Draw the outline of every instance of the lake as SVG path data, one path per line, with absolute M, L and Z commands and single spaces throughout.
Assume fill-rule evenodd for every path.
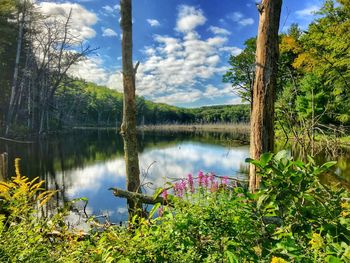
M 21 173 L 31 178 L 38 176 L 46 182 L 46 188 L 61 190 L 57 196 L 57 204 L 79 197 L 87 197 L 89 201 L 86 209 L 88 214 L 107 215 L 112 222 L 126 221 L 127 217 L 126 200 L 114 197 L 108 189 L 112 187 L 125 188 L 125 167 L 123 157 L 123 142 L 121 136 L 114 130 L 76 130 L 71 133 L 63 134 L 39 141 L 33 144 L 1 143 L 0 152 L 8 151 L 10 164 L 10 174 L 14 175 L 14 158 L 21 157 Z M 186 177 L 189 173 L 196 174 L 201 170 L 205 172 L 211 172 L 222 176 L 226 175 L 236 177 L 242 180 L 247 179 L 243 171 L 246 167 L 245 160 L 249 155 L 249 146 L 239 141 L 240 136 L 228 133 L 184 132 L 170 132 L 162 133 L 147 132 L 139 134 L 139 155 L 143 192 L 152 194 L 154 190 L 176 179 Z M 336 172 L 342 179 L 343 185 L 350 181 L 350 156 L 347 152 L 336 157 L 339 161 Z M 316 158 L 320 163 L 329 158 L 325 154 L 320 153 Z M 331 177 L 322 180 L 338 180 Z

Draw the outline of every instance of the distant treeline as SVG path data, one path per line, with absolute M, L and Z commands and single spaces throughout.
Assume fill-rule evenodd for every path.
M 76 80 L 59 88 L 55 100 L 55 106 L 56 112 L 51 119 L 51 126 L 59 128 L 70 126 L 105 126 L 114 127 L 121 124 L 122 119 L 123 101 L 123 94 L 103 86 L 99 86 L 93 83 L 87 83 Z M 210 106 L 190 109 L 173 106 L 161 103 L 156 103 L 146 100 L 142 97 L 137 97 L 137 122 L 139 125 L 156 124 L 169 124 L 173 123 L 182 124 L 232 122 L 236 123 L 241 122 L 248 122 L 250 111 L 248 105 L 234 105 Z

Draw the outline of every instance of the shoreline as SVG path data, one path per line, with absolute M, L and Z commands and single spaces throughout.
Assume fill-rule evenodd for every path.
M 198 131 L 209 132 L 224 132 L 239 133 L 243 133 L 248 134 L 250 131 L 250 125 L 247 123 L 229 123 L 227 124 L 169 124 L 155 125 L 151 125 L 137 126 L 138 130 L 143 131 L 158 131 L 181 132 L 194 132 Z

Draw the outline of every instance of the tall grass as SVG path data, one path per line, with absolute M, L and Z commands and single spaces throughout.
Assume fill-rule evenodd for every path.
M 178 131 L 201 131 L 216 132 L 220 132 L 245 133 L 249 133 L 250 129 L 250 127 L 249 123 L 219 123 L 215 124 L 168 124 L 152 125 L 148 125 L 140 126 L 137 128 L 143 131 L 173 131 L 171 132 Z

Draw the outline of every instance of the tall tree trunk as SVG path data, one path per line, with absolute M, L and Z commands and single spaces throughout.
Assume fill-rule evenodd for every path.
M 277 83 L 276 75 L 277 76 L 279 48 L 278 35 L 281 9 L 282 5 L 282 0 L 262 0 L 261 4 L 257 5 L 260 15 L 257 43 L 256 56 L 256 73 L 253 94 L 253 103 L 251 121 L 251 133 L 250 150 L 251 158 L 258 159 L 262 153 L 274 151 L 274 111 L 275 91 Z M 260 179 L 257 175 L 255 166 L 250 165 L 250 173 L 249 188 L 253 192 L 260 187 Z
M 127 190 L 133 192 L 140 192 L 140 182 L 139 173 L 140 175 L 137 145 L 136 122 L 136 113 L 135 90 L 135 77 L 137 66 L 134 69 L 132 58 L 132 5 L 131 0 L 121 0 L 121 26 L 123 35 L 122 38 L 122 53 L 123 75 L 124 98 L 123 99 L 123 121 L 121 127 L 121 135 L 123 136 L 126 168 L 126 176 Z M 129 216 L 130 221 L 135 214 L 140 214 L 142 210 L 142 204 L 128 198 Z
M 8 135 L 13 118 L 14 110 L 15 112 L 16 100 L 16 91 L 17 87 L 19 70 L 21 53 L 22 47 L 23 37 L 23 33 L 25 18 L 25 11 L 20 12 L 19 24 L 18 37 L 17 42 L 17 46 L 15 64 L 13 79 L 13 81 L 11 89 L 11 93 L 8 111 L 6 123 L 6 129 L 5 134 Z

